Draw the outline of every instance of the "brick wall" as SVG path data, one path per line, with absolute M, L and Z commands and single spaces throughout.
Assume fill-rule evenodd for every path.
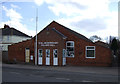
M 46 49 L 50 49 L 50 65 L 53 65 L 53 49 L 58 49 L 58 63 L 61 67 L 62 63 L 62 57 L 63 49 L 67 48 L 66 47 L 66 41 L 74 41 L 75 45 L 75 55 L 74 59 L 73 57 L 67 57 L 66 60 L 67 65 L 76 65 L 93 66 L 110 66 L 111 64 L 111 58 L 112 60 L 111 54 L 111 50 L 105 47 L 98 45 L 96 45 L 96 44 L 84 39 L 81 39 L 77 36 L 71 32 L 66 29 L 62 26 L 54 22 L 53 22 L 50 24 L 38 34 L 38 42 L 54 42 L 58 42 L 58 44 L 54 46 L 50 47 L 52 46 L 43 46 L 39 45 L 39 43 L 38 44 L 38 49 L 43 49 L 43 65 L 45 65 L 46 61 L 45 51 Z M 17 61 L 25 62 L 25 48 L 30 48 L 30 53 L 32 50 L 33 57 L 34 55 L 34 39 L 26 41 L 20 43 L 9 46 L 9 53 L 8 51 L 9 56 L 9 60 L 13 60 L 15 57 Z M 86 46 L 95 46 L 95 58 L 86 58 L 85 55 L 86 50 Z M 60 32 L 68 38 L 64 39 L 63 38 L 63 37 L 51 29 L 54 28 Z
M 65 47 L 65 40 L 61 37 L 63 36 L 61 36 L 51 29 L 46 29 L 39 34 L 38 35 L 38 42 L 58 42 L 58 44 L 54 46 L 40 46 L 42 45 L 38 44 L 38 49 L 42 49 L 43 51 L 43 65 L 46 65 L 46 55 L 45 51 L 46 49 L 50 49 L 50 65 L 53 65 L 53 49 L 58 49 L 58 65 L 60 65 L 61 67 L 62 63 L 62 52 Z
M 33 55 L 34 57 L 34 40 L 32 39 L 33 40 L 29 40 L 17 43 L 13 44 L 8 47 L 8 60 L 10 61 L 14 61 L 16 59 L 17 62 L 25 62 L 25 48 L 30 48 L 30 55 Z
M 58 25 L 60 24 L 53 23 L 55 24 L 51 24 L 47 27 L 51 28 L 55 28 L 60 32 L 66 36 L 67 36 L 66 42 L 67 41 L 74 41 L 75 45 L 75 56 L 74 58 L 70 57 L 67 57 L 67 64 L 70 65 L 86 65 L 90 66 L 88 65 L 97 66 L 110 66 L 112 62 L 111 50 L 108 48 L 98 45 L 94 44 L 96 43 L 89 42 L 85 40 L 81 39 L 70 32 L 68 32 L 68 30 L 64 28 L 65 27 Z M 96 48 L 95 53 L 96 51 L 95 55 L 95 58 L 85 58 L 85 50 L 86 52 L 85 47 L 88 46 L 95 46 Z

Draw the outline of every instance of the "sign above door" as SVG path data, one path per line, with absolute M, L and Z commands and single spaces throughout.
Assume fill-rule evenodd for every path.
M 55 46 L 59 43 L 57 42 L 38 42 L 39 45 L 44 46 Z

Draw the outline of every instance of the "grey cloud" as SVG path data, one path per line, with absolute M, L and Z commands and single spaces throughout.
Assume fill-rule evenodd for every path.
M 80 21 L 76 22 L 72 22 L 71 25 L 77 28 L 84 29 L 84 30 L 92 32 L 101 30 L 106 28 L 107 25 L 105 24 L 104 19 L 100 18 L 97 18 L 93 19 L 87 19 Z

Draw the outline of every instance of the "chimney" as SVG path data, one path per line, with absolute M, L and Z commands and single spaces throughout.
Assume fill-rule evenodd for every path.
M 7 26 L 5 23 L 4 28 L 10 28 L 8 24 Z

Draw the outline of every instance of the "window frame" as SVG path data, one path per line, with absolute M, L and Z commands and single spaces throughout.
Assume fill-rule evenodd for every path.
M 56 58 L 58 58 L 58 53 L 58 49 L 53 49 L 53 57 Z M 55 57 L 54 52 L 57 56 L 57 57 Z M 57 50 L 57 53 L 55 53 L 55 50 Z
M 66 41 L 66 57 L 74 57 L 75 55 L 75 42 L 73 41 Z M 73 47 L 74 49 L 74 55 L 72 56 L 68 56 L 67 53 L 67 46 L 68 48 L 67 43 L 68 43 L 71 42 L 73 43 L 73 46 L 69 46 L 69 47 Z
M 86 46 L 85 50 L 85 54 L 86 58 L 96 58 L 95 54 L 96 50 L 96 47 L 94 46 Z M 87 50 L 94 50 L 94 57 L 87 57 Z M 89 47 L 94 47 L 94 49 L 86 49 Z
M 50 58 L 50 49 L 47 49 L 46 48 L 46 52 L 47 52 L 47 50 L 49 50 L 49 56 L 47 56 L 47 53 L 46 54 L 47 59 L 48 58 Z
M 43 51 L 42 49 L 38 49 L 38 58 L 39 57 L 43 57 Z M 41 50 L 42 52 L 42 56 L 39 56 L 40 55 L 40 51 L 39 50 Z

